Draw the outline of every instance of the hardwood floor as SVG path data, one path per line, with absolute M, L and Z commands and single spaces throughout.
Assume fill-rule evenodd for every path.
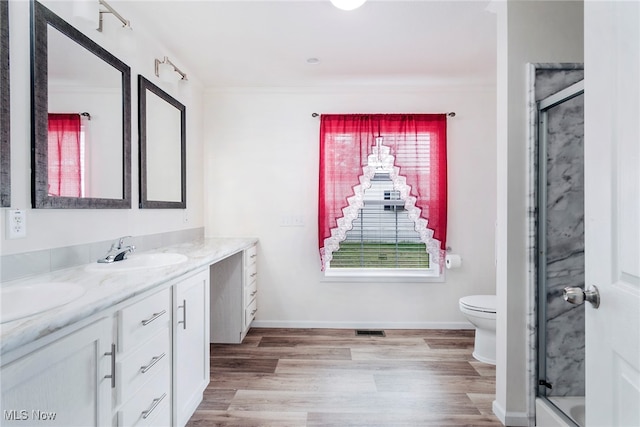
M 498 427 L 503 426 L 490 411 L 495 392 L 495 367 L 475 361 L 472 356 L 474 330 L 386 330 L 386 337 L 356 336 L 353 329 L 264 329 L 253 328 L 241 345 L 211 345 L 211 382 L 205 392 L 203 401 L 186 426 L 291 427 L 301 426 L 370 427 L 451 426 Z

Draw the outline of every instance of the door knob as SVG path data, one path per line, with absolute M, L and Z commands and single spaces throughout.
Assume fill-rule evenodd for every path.
M 598 308 L 600 303 L 600 297 L 599 292 L 596 286 L 591 286 L 588 290 L 584 290 L 579 287 L 565 287 L 563 291 L 563 296 L 564 300 L 572 304 L 579 305 L 583 304 L 586 301 L 590 302 L 594 308 Z

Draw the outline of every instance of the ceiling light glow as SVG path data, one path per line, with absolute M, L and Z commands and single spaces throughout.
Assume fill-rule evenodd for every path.
M 367 1 L 365 0 L 330 0 L 333 5 L 338 8 L 344 10 L 352 10 L 356 9 L 361 6 Z

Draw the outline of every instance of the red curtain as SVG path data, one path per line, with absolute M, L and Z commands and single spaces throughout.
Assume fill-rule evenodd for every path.
M 81 119 L 79 114 L 69 114 L 49 113 L 48 118 L 48 193 L 52 196 L 81 197 L 81 163 L 80 152 Z
M 433 238 L 439 241 L 441 250 L 446 248 L 447 208 L 446 114 L 350 114 L 348 115 L 322 115 L 320 130 L 319 227 L 319 246 L 322 254 L 325 239 L 331 236 L 331 229 L 337 227 L 337 221 L 342 215 L 342 209 L 348 205 L 347 198 L 354 194 L 353 187 L 357 184 L 374 146 L 376 136 L 381 135 L 384 139 L 384 145 L 389 146 L 391 155 L 395 157 L 395 166 L 400 168 L 399 175 L 406 177 L 407 184 L 411 186 L 411 195 L 417 198 L 416 206 L 421 209 L 421 217 L 428 221 L 428 228 L 434 232 Z M 427 150 L 419 142 L 420 138 L 423 142 L 426 134 L 429 141 Z

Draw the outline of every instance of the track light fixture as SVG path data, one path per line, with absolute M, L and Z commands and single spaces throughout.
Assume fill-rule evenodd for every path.
M 180 75 L 180 80 L 186 81 L 187 77 L 186 73 L 182 72 L 176 65 L 172 63 L 166 55 L 163 60 L 155 59 L 155 75 L 162 81 L 167 82 L 171 82 L 175 81 L 175 77 L 174 72 Z
M 126 19 L 121 15 L 111 6 L 104 0 L 98 0 L 100 6 L 104 7 L 107 10 L 99 10 L 99 18 L 97 31 L 102 32 L 103 30 L 103 14 L 108 13 L 113 14 L 118 20 L 122 22 L 124 28 L 131 29 L 130 21 Z

